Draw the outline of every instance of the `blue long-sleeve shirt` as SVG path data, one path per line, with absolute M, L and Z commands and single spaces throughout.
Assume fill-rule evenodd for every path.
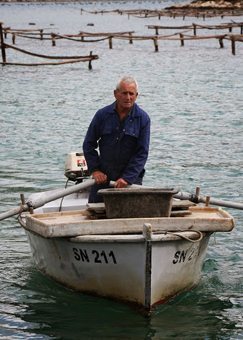
M 84 156 L 85 156 L 90 173 L 96 170 L 100 170 L 107 175 L 109 180 L 116 180 L 121 177 L 130 184 L 136 183 L 139 177 L 143 176 L 145 164 L 148 156 L 150 136 L 150 119 L 147 113 L 143 110 L 135 103 L 131 112 L 124 121 L 120 121 L 116 108 L 116 101 L 114 103 L 97 111 L 89 126 L 83 145 Z

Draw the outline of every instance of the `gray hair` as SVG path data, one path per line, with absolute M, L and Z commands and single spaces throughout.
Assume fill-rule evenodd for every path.
M 120 88 L 121 83 L 122 83 L 135 84 L 137 92 L 138 92 L 138 84 L 136 80 L 136 79 L 131 76 L 125 76 L 121 78 L 117 84 L 116 89 L 117 90 L 121 89 Z

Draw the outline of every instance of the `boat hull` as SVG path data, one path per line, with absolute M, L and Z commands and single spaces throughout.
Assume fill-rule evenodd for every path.
M 164 302 L 181 292 L 190 289 L 199 282 L 203 261 L 205 257 L 210 233 L 204 233 L 198 242 L 175 235 L 153 235 L 151 239 L 140 235 L 94 235 L 73 237 L 45 238 L 26 229 L 35 264 L 40 271 L 66 286 L 78 291 L 115 299 L 138 305 L 148 312 L 157 304 Z M 188 232 L 194 234 L 195 239 L 195 232 Z
M 205 258 L 210 234 L 208 234 L 203 237 L 201 241 L 194 243 L 184 240 L 173 241 L 164 243 L 160 242 L 156 242 L 152 247 L 152 260 L 151 265 L 152 269 L 151 274 L 151 297 L 150 306 L 167 301 L 168 299 L 177 295 L 181 292 L 192 288 L 197 285 L 200 279 L 203 262 Z

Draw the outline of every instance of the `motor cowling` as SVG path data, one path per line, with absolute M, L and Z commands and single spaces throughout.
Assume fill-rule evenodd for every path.
M 76 152 L 72 152 L 67 155 L 67 158 L 65 164 L 65 176 L 70 180 L 77 182 L 82 182 L 84 178 L 85 178 L 89 177 L 89 174 L 87 164 L 84 156 L 83 153 Z

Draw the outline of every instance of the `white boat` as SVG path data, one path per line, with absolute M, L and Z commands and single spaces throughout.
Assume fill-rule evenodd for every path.
M 25 222 L 20 222 L 26 231 L 35 264 L 39 270 L 65 286 L 81 292 L 119 300 L 141 307 L 145 312 L 149 312 L 158 304 L 163 303 L 182 292 L 190 289 L 197 285 L 200 279 L 203 262 L 205 257 L 210 236 L 216 232 L 229 232 L 234 228 L 234 221 L 232 216 L 220 208 L 215 208 L 203 205 L 198 205 L 172 198 L 171 191 L 162 213 L 153 208 L 163 205 L 164 201 L 160 202 L 158 196 L 149 199 L 146 190 L 136 200 L 137 208 L 132 210 L 132 216 L 127 216 L 122 209 L 124 203 L 141 190 L 135 189 L 108 189 L 104 194 L 105 204 L 87 204 L 89 182 L 71 186 L 71 193 L 65 196 L 57 190 L 49 192 L 34 194 L 29 198 L 29 202 L 35 202 L 33 213 L 25 215 Z M 121 201 L 123 196 L 119 196 L 122 191 L 125 195 L 125 201 Z M 110 201 L 106 201 L 106 197 L 110 197 Z M 80 191 L 81 186 L 86 190 Z
M 26 230 L 36 266 L 41 271 L 66 286 L 82 292 L 90 293 L 136 304 L 150 311 L 152 307 L 167 300 L 185 290 L 190 289 L 198 283 L 210 236 L 214 231 L 230 231 L 233 227 L 233 221 L 230 215 L 220 209 L 201 207 L 190 207 L 191 215 L 183 217 L 140 218 L 132 219 L 89 219 L 85 210 L 78 211 L 34 214 L 27 217 Z M 192 231 L 179 231 L 188 229 Z
M 165 189 L 145 188 L 141 186 L 132 186 L 122 189 L 109 188 L 100 192 L 104 198 L 104 204 L 88 204 L 89 189 L 96 181 L 87 177 L 87 168 L 83 156 L 78 153 L 71 153 L 67 159 L 65 175 L 77 184 L 61 189 L 32 194 L 26 202 L 21 193 L 21 203 L 18 207 L 0 214 L 0 221 L 15 215 L 19 215 L 19 221 L 27 233 L 34 261 L 39 270 L 66 286 L 78 291 L 123 301 L 138 306 L 148 313 L 159 303 L 163 303 L 182 292 L 190 289 L 199 283 L 203 263 L 210 237 L 214 232 L 230 232 L 234 227 L 233 217 L 221 208 L 212 208 L 209 203 L 243 210 L 243 203 L 217 200 L 207 197 L 200 196 L 198 187 L 195 195 L 181 192 L 175 194 L 176 190 L 170 188 Z

